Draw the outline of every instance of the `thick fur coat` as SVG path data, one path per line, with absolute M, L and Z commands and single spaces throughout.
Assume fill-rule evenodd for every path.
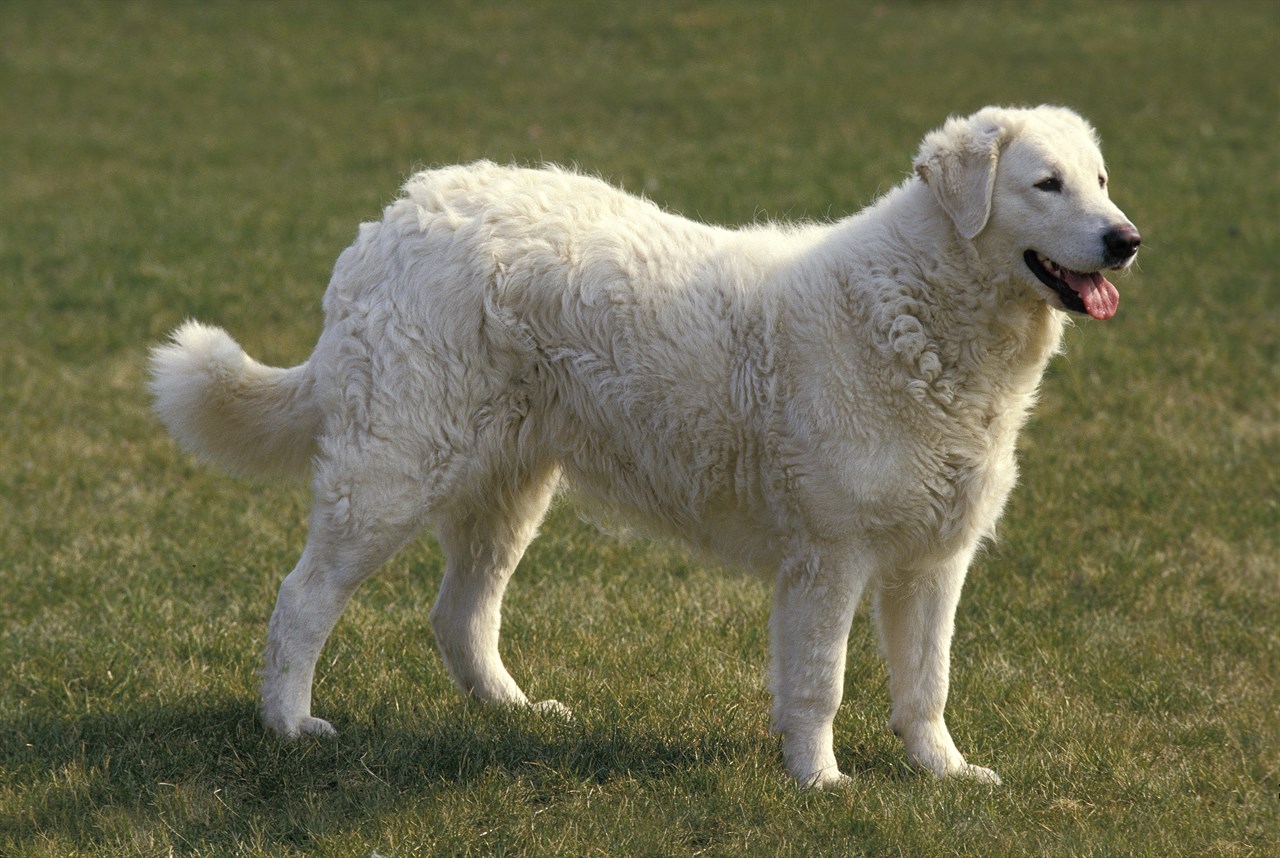
M 1068 310 L 1109 318 L 1118 295 L 1099 270 L 1127 266 L 1137 253 L 1138 233 L 1109 199 L 1095 133 L 1068 109 L 1043 107 L 1029 110 L 989 108 L 926 136 L 911 177 L 866 210 L 838 223 L 731 230 L 695 223 L 573 171 L 506 168 L 485 162 L 420 173 L 338 259 L 324 302 L 325 328 L 308 362 L 288 370 L 261 366 L 220 330 L 189 322 L 152 355 L 157 411 L 185 448 L 239 473 L 310 474 L 314 498 L 306 550 L 281 587 L 268 635 L 263 688 L 263 720 L 282 735 L 331 733 L 332 726 L 311 714 L 312 674 L 322 646 L 356 586 L 423 527 L 438 536 L 448 561 L 432 619 L 442 657 L 461 690 L 485 702 L 528 704 L 497 652 L 503 589 L 557 490 L 563 488 L 601 515 L 689 543 L 709 556 L 758 570 L 774 580 L 770 687 L 788 771 L 803 783 L 825 787 L 841 780 L 831 742 L 851 618 L 863 595 L 871 596 L 890 672 L 894 727 L 914 762 L 936 773 L 998 780 L 992 771 L 965 763 L 943 721 L 954 613 L 970 558 L 992 531 L 1016 477 L 1014 447 L 1046 363 L 1058 348 Z

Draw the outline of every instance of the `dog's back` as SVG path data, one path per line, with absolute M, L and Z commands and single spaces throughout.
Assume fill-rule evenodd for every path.
M 415 175 L 381 221 L 362 226 L 358 241 L 340 257 L 325 302 L 328 324 L 313 360 L 321 389 L 335 391 L 351 383 L 351 351 L 383 367 L 365 394 L 373 421 L 409 435 L 440 471 L 440 450 L 450 451 L 461 476 L 444 487 L 475 485 L 477 469 L 505 468 L 512 460 L 553 462 L 564 470 L 568 485 L 596 514 L 686 538 L 700 547 L 739 559 L 766 553 L 760 543 L 769 531 L 767 435 L 774 430 L 776 325 L 780 295 L 771 290 L 771 274 L 811 238 L 778 230 L 731 231 L 690 222 L 591 178 L 563 171 L 507 168 L 483 163 Z

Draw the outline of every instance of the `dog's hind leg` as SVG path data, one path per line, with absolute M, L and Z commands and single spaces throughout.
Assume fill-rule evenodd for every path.
M 321 649 L 356 589 L 418 530 L 422 509 L 419 486 L 409 479 L 368 467 L 342 469 L 343 474 L 359 474 L 355 479 L 318 474 L 307 542 L 299 562 L 282 583 L 270 621 L 262 675 L 262 717 L 265 725 L 282 736 L 335 734 L 329 722 L 310 715 L 313 674 Z
M 438 536 L 446 557 L 446 568 L 440 591 L 430 616 L 440 653 L 453 679 L 463 692 L 485 703 L 528 705 L 529 701 L 505 667 L 499 653 L 502 598 L 509 580 L 530 541 L 534 538 L 553 495 L 558 477 L 557 468 L 547 468 L 523 480 L 498 480 L 482 510 L 476 503 L 438 522 Z M 544 701 L 534 706 L 568 715 L 567 709 L 554 701 Z

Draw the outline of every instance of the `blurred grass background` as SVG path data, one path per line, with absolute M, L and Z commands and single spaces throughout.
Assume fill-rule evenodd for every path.
M 1280 6 L 1270 2 L 424 3 L 4 2 L 0 6 L 0 854 L 11 855 L 547 854 L 1274 855 L 1280 824 L 1280 297 L 1277 287 Z M 474 159 L 575 164 L 691 217 L 723 223 L 846 216 L 900 181 L 924 132 L 987 103 L 1068 103 L 1092 119 L 1103 136 L 1116 199 L 1145 235 L 1139 273 L 1124 279 L 1118 319 L 1071 329 L 1022 446 L 1023 474 L 995 545 L 974 567 L 959 618 L 950 723 L 969 759 L 1001 771 L 1002 790 L 938 782 L 911 772 L 885 728 L 888 692 L 868 622 L 856 622 L 835 751 L 855 784 L 837 794 L 801 794 L 782 776 L 779 744 L 767 735 L 767 586 L 697 564 L 674 548 L 602 537 L 560 508 L 524 561 L 506 604 L 505 657 L 531 696 L 564 699 L 579 716 L 572 726 L 470 707 L 449 687 L 426 620 L 441 562 L 429 539 L 411 547 L 360 592 L 321 660 L 315 710 L 340 727 L 338 742 L 282 745 L 263 737 L 255 721 L 255 670 L 275 589 L 301 549 L 307 499 L 301 489 L 230 481 L 181 457 L 149 414 L 142 376 L 147 346 L 188 316 L 225 326 L 260 360 L 287 366 L 304 360 L 321 327 L 319 302 L 334 259 L 414 168 Z

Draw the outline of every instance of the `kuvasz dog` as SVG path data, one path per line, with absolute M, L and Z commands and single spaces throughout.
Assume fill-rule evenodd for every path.
M 481 701 L 563 710 L 554 700 L 531 705 L 499 655 L 500 608 L 507 583 L 558 489 L 647 532 L 677 537 L 713 558 L 762 571 L 774 581 L 769 685 L 788 772 L 804 785 L 826 787 L 843 781 L 833 750 L 832 722 L 840 701 L 850 621 L 864 594 L 871 600 L 889 670 L 893 728 L 912 762 L 939 775 L 999 782 L 992 770 L 965 762 L 944 722 L 955 611 L 970 559 L 995 526 L 1015 479 L 1015 441 L 1070 312 L 1107 320 L 1117 311 L 1118 291 L 1102 272 L 1132 264 L 1140 234 L 1110 199 L 1096 132 L 1068 108 L 985 108 L 925 136 L 911 176 L 864 211 L 835 223 L 724 229 L 686 220 L 592 178 L 559 169 L 521 169 L 485 162 L 420 172 L 338 259 L 324 301 L 325 327 L 309 360 L 289 370 L 257 364 L 222 330 L 189 321 L 151 355 L 151 385 L 158 413 L 182 447 L 242 475 L 309 474 L 314 497 L 305 549 L 281 586 L 269 627 L 262 686 L 263 721 L 282 736 L 333 734 L 332 725 L 312 714 L 311 688 L 318 655 L 355 588 L 423 527 L 433 529 L 448 559 L 431 619 L 443 661 L 462 692 Z

